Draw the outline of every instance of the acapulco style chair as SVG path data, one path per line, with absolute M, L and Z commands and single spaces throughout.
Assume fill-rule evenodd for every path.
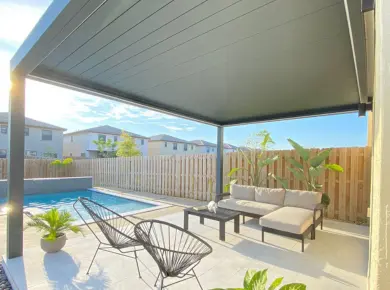
M 158 280 L 161 276 L 161 282 L 160 289 L 195 277 L 201 289 L 203 289 L 195 272 L 194 268 L 199 264 L 201 260 L 212 252 L 211 246 L 206 242 L 192 233 L 182 228 L 170 223 L 158 220 L 146 220 L 141 222 L 137 223 L 134 230 L 137 240 L 142 244 L 146 251 L 150 254 L 157 264 L 160 272 L 154 285 L 155 287 Z M 164 286 L 164 278 L 174 277 L 182 280 Z
M 79 197 L 77 201 L 73 205 L 73 207 L 85 224 L 93 234 L 99 243 L 88 269 L 87 274 L 88 274 L 99 250 L 135 259 L 137 267 L 139 278 L 141 278 L 138 261 L 137 252 L 143 250 L 141 243 L 137 239 L 135 235 L 134 230 L 136 223 L 126 218 L 102 205 L 87 198 Z M 100 229 L 107 241 L 103 241 L 85 220 L 81 212 L 76 206 L 78 202 L 86 211 Z M 132 216 L 132 218 L 142 221 L 142 219 Z M 133 249 L 129 250 L 127 249 L 133 246 Z M 128 255 L 132 253 L 134 256 Z

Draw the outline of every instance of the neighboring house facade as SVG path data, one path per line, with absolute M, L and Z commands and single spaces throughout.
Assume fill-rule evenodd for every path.
M 64 139 L 63 152 L 64 156 L 69 157 L 96 158 L 99 156 L 99 152 L 97 146 L 94 142 L 95 141 L 102 139 L 106 141 L 110 139 L 114 142 L 121 141 L 120 135 L 124 132 L 130 135 L 134 140 L 138 148 L 141 152 L 143 156 L 148 156 L 148 138 L 143 136 L 122 130 L 108 125 L 101 126 L 87 129 L 70 133 L 64 134 Z
M 63 156 L 63 133 L 66 129 L 46 123 L 29 118 L 25 118 L 25 157 L 48 158 L 57 158 L 61 159 Z M 9 147 L 8 117 L 8 113 L 0 113 L 0 158 L 6 158 L 9 151 L 8 145 Z
M 159 135 L 153 136 L 149 138 L 148 151 L 150 156 L 161 155 L 167 155 L 188 154 L 196 154 L 197 146 L 191 142 L 181 139 L 169 135 L 163 134 Z
M 208 153 L 216 153 L 217 147 L 218 146 L 214 143 L 209 142 L 204 140 L 194 140 L 190 142 L 197 145 L 196 148 L 197 148 L 195 153 L 199 154 Z M 225 142 L 224 147 L 224 153 L 236 152 L 237 151 L 237 147 L 230 144 L 226 144 Z

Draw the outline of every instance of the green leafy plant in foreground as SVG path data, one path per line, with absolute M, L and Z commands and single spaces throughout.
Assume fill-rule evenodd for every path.
M 331 149 L 326 149 L 321 151 L 314 157 L 310 158 L 310 151 L 304 148 L 292 139 L 287 139 L 290 144 L 297 152 L 304 162 L 301 162 L 293 158 L 289 158 L 288 161 L 292 166 L 287 168 L 298 180 L 302 181 L 308 191 L 322 191 L 323 185 L 318 183 L 318 178 L 324 171 L 329 170 L 337 172 L 344 172 L 343 168 L 337 164 L 326 164 L 325 162 L 331 153 Z M 325 193 L 323 193 L 322 198 L 322 203 L 327 206 L 330 202 L 329 196 Z
M 253 269 L 249 269 L 246 273 L 243 284 L 244 288 L 226 288 L 228 289 L 219 288 L 211 289 L 214 290 L 267 290 L 265 289 L 272 290 L 276 290 L 281 284 L 283 280 L 283 277 L 278 278 L 273 281 L 267 289 L 267 269 L 258 271 Z M 287 284 L 277 289 L 281 290 L 306 290 L 306 285 L 299 283 L 290 283 L 292 284 Z
M 27 221 L 27 227 L 35 228 L 39 232 L 43 232 L 43 239 L 54 241 L 66 231 L 71 231 L 75 233 L 81 232 L 80 227 L 72 224 L 75 220 L 76 221 L 68 211 L 60 211 L 56 208 L 52 208 L 52 209 L 44 213 L 31 216 L 31 221 Z

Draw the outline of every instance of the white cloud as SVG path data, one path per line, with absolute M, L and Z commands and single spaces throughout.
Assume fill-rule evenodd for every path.
M 6 2 L 0 2 L 0 40 L 4 41 L 13 46 L 19 46 L 24 40 L 33 28 L 45 10 L 46 7 L 42 7 L 29 5 L 23 5 L 5 1 Z
M 168 129 L 168 130 L 173 132 L 182 131 L 188 131 L 188 132 L 192 131 L 196 129 L 196 127 L 191 127 L 185 126 L 179 127 L 179 125 L 174 126 L 172 125 L 160 124 L 161 127 Z
M 141 112 L 141 115 L 145 117 L 150 120 L 170 119 L 177 119 L 177 117 L 170 115 L 164 114 L 159 112 L 148 110 L 144 110 L 146 111 Z

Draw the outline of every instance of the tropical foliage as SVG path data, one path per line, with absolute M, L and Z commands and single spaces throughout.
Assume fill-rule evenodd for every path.
M 273 174 L 265 174 L 266 167 L 277 161 L 279 157 L 278 155 L 266 156 L 266 153 L 275 143 L 271 137 L 269 132 L 265 130 L 257 133 L 252 137 L 248 139 L 247 144 L 246 150 L 239 149 L 239 152 L 244 158 L 247 162 L 249 168 L 244 167 L 240 167 L 232 168 L 230 172 L 226 175 L 230 179 L 229 183 L 225 185 L 224 190 L 225 192 L 229 191 L 230 185 L 237 183 L 237 178 L 236 176 L 239 171 L 248 171 L 249 180 L 244 180 L 248 185 L 261 186 L 265 186 L 266 179 L 272 178 L 277 180 L 284 184 L 286 184 L 284 180 Z
M 120 157 L 124 157 L 141 156 L 142 154 L 140 150 L 138 150 L 137 145 L 134 140 L 130 135 L 125 132 L 122 132 L 121 137 L 121 141 L 118 142 L 118 149 L 116 153 L 116 156 Z
M 227 288 L 229 289 L 216 288 L 211 290 L 267 290 L 265 289 L 272 290 L 276 290 L 281 284 L 283 280 L 283 277 L 278 278 L 273 281 L 267 289 L 267 269 L 259 271 L 251 269 L 246 272 L 243 284 L 244 288 Z M 293 283 L 291 284 L 287 284 L 277 289 L 281 290 L 306 290 L 306 285 L 299 283 Z
M 107 141 L 102 138 L 98 140 L 94 140 L 93 143 L 96 145 L 99 152 L 99 157 L 104 158 L 114 157 L 116 156 L 116 152 L 117 142 L 110 140 L 112 139 L 107 139 Z
M 39 232 L 43 232 L 43 238 L 47 240 L 55 240 L 65 232 L 70 231 L 77 233 L 81 232 L 80 226 L 73 225 L 73 222 L 77 219 L 74 219 L 68 211 L 60 211 L 56 208 L 54 208 L 44 213 L 31 216 L 31 221 L 27 221 L 27 227 L 35 228 Z
M 294 158 L 289 158 L 288 161 L 292 167 L 288 167 L 288 169 L 298 180 L 302 181 L 308 191 L 322 191 L 323 185 L 318 183 L 318 178 L 324 171 L 329 170 L 337 172 L 343 172 L 343 168 L 337 164 L 326 164 L 325 162 L 331 153 L 331 149 L 326 149 L 321 151 L 315 156 L 310 158 L 310 151 L 304 148 L 292 139 L 287 139 L 290 144 L 296 151 L 299 155 L 303 161 L 302 163 Z M 330 200 L 329 196 L 324 192 L 322 199 L 322 204 L 329 205 Z

